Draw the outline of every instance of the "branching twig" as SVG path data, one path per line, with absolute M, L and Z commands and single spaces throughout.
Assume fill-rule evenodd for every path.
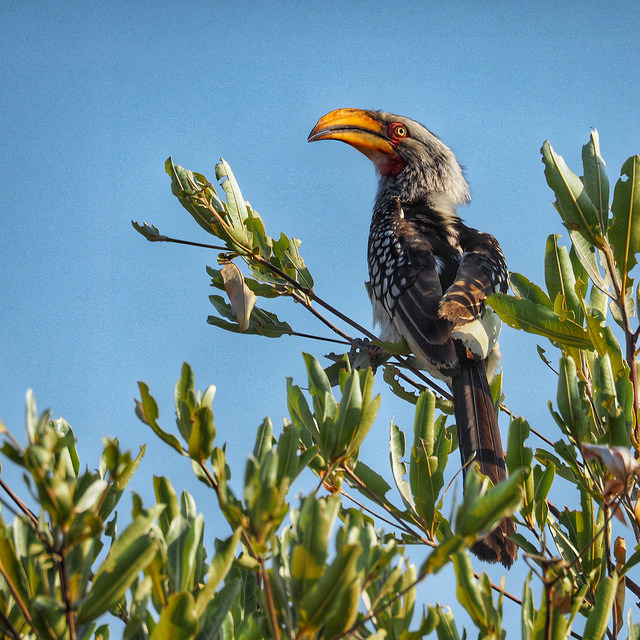
M 36 516 L 28 507 L 11 489 L 0 477 L 0 486 L 5 491 L 24 514 L 29 518 L 33 525 L 37 527 L 38 523 L 38 519 Z

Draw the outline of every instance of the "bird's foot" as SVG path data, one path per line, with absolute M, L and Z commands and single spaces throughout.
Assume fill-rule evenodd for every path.
M 350 356 L 353 367 L 358 369 L 370 367 L 375 375 L 378 367 L 388 359 L 389 355 L 382 347 L 374 344 L 367 338 L 355 338 L 351 344 Z

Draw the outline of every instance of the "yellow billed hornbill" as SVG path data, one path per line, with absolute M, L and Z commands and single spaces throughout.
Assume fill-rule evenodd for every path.
M 413 120 L 384 112 L 353 109 L 338 109 L 322 117 L 310 133 L 309 141 L 332 139 L 348 143 L 372 160 L 380 177 L 369 235 L 368 262 L 374 319 L 381 327 L 381 338 L 388 342 L 404 338 L 422 366 L 433 375 L 446 381 L 452 391 L 463 469 L 472 461 L 495 485 L 506 477 L 505 460 L 496 413 L 488 382 L 487 371 L 494 372 L 500 359 L 496 341 L 500 326 L 498 318 L 485 308 L 484 300 L 494 292 L 506 292 L 508 275 L 504 257 L 494 237 L 466 226 L 457 214 L 455 206 L 469 203 L 469 188 L 454 153 L 425 127 Z M 512 519 L 504 519 L 492 532 L 474 545 L 473 550 L 480 558 L 510 567 L 517 555 L 517 546 L 507 537 L 516 531 Z

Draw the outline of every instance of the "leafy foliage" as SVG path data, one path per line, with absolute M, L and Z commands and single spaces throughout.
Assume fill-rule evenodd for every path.
M 0 519 L 0 631 L 7 638 L 110 638 L 107 615 L 120 619 L 125 639 L 286 638 L 300 639 L 461 637 L 452 613 L 437 600 L 418 604 L 418 584 L 437 584 L 435 574 L 450 563 L 457 579 L 456 596 L 482 638 L 505 638 L 502 610 L 505 593 L 484 574 L 475 573 L 467 549 L 506 515 L 518 521 L 516 540 L 530 569 L 521 600 L 523 639 L 566 638 L 577 626 L 585 638 L 617 637 L 622 630 L 626 592 L 640 593 L 629 572 L 640 563 L 637 346 L 632 270 L 636 263 L 640 183 L 638 157 L 626 161 L 609 210 L 609 186 L 595 131 L 583 149 L 583 177 L 576 176 L 547 142 L 542 149 L 545 175 L 556 196 L 555 205 L 569 234 L 569 248 L 556 233 L 549 236 L 545 252 L 545 289 L 519 274 L 511 274 L 512 295 L 494 295 L 488 302 L 505 322 L 548 339 L 557 354 L 556 366 L 538 350 L 558 378 L 558 392 L 550 411 L 558 429 L 557 440 L 535 449 L 530 440 L 539 435 L 523 417 L 510 417 L 507 453 L 508 479 L 494 487 L 469 468 L 463 501 L 456 505 L 447 491 L 444 472 L 457 445 L 447 394 L 415 368 L 404 344 L 363 343 L 348 336 L 326 313 L 367 337 L 372 336 L 317 295 L 295 238 L 267 236 L 263 221 L 243 197 L 229 166 L 222 160 L 214 170 L 225 194 L 224 202 L 207 178 L 166 161 L 174 194 L 204 230 L 218 238 L 218 267 L 208 269 L 212 285 L 227 296 L 210 296 L 214 312 L 208 322 L 227 330 L 275 337 L 296 332 L 273 313 L 257 307 L 257 298 L 289 297 L 302 304 L 352 348 L 347 354 L 332 354 L 328 367 L 304 353 L 307 378 L 303 385 L 286 379 L 288 418 L 277 436 L 268 417 L 259 425 L 239 494 L 229 484 L 231 472 L 214 420 L 214 386 L 198 392 L 191 366 L 184 364 L 175 389 L 176 425 L 173 431 L 162 426 L 157 403 L 146 384 L 139 382 L 138 418 L 189 465 L 214 496 L 228 531 L 224 539 L 211 542 L 191 494 L 177 492 L 166 477 L 153 478 L 156 504 L 147 506 L 134 494 L 129 526 L 119 533 L 115 508 L 141 459 L 120 450 L 117 441 L 105 440 L 97 471 L 82 470 L 71 426 L 45 412 L 39 416 L 31 392 L 27 396 L 25 447 L 7 432 L 1 452 L 21 468 L 38 510 L 33 512 L 12 488 L 1 484 L 18 510 L 11 525 Z M 391 422 L 389 462 L 394 489 L 383 478 L 378 461 L 362 461 L 360 447 L 377 417 L 380 401 L 370 363 L 382 368 L 392 391 L 416 407 L 412 435 Z M 579 504 L 560 512 L 548 498 L 558 484 L 575 491 Z M 293 498 L 292 485 L 302 472 L 317 475 L 316 490 Z M 133 225 L 150 241 L 172 241 L 150 225 Z M 622 536 L 613 541 L 614 519 L 624 519 L 631 550 Z M 364 502 L 357 510 L 341 499 L 355 491 Z M 497 403 L 504 407 L 499 375 L 492 388 Z M 428 550 L 419 566 L 410 551 L 418 546 Z M 628 613 L 629 639 L 640 636 Z

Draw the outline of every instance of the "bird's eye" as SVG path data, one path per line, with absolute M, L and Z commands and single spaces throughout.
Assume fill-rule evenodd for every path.
M 407 129 L 405 125 L 401 123 L 393 123 L 390 128 L 390 134 L 393 139 L 398 140 L 405 138 L 407 135 Z

